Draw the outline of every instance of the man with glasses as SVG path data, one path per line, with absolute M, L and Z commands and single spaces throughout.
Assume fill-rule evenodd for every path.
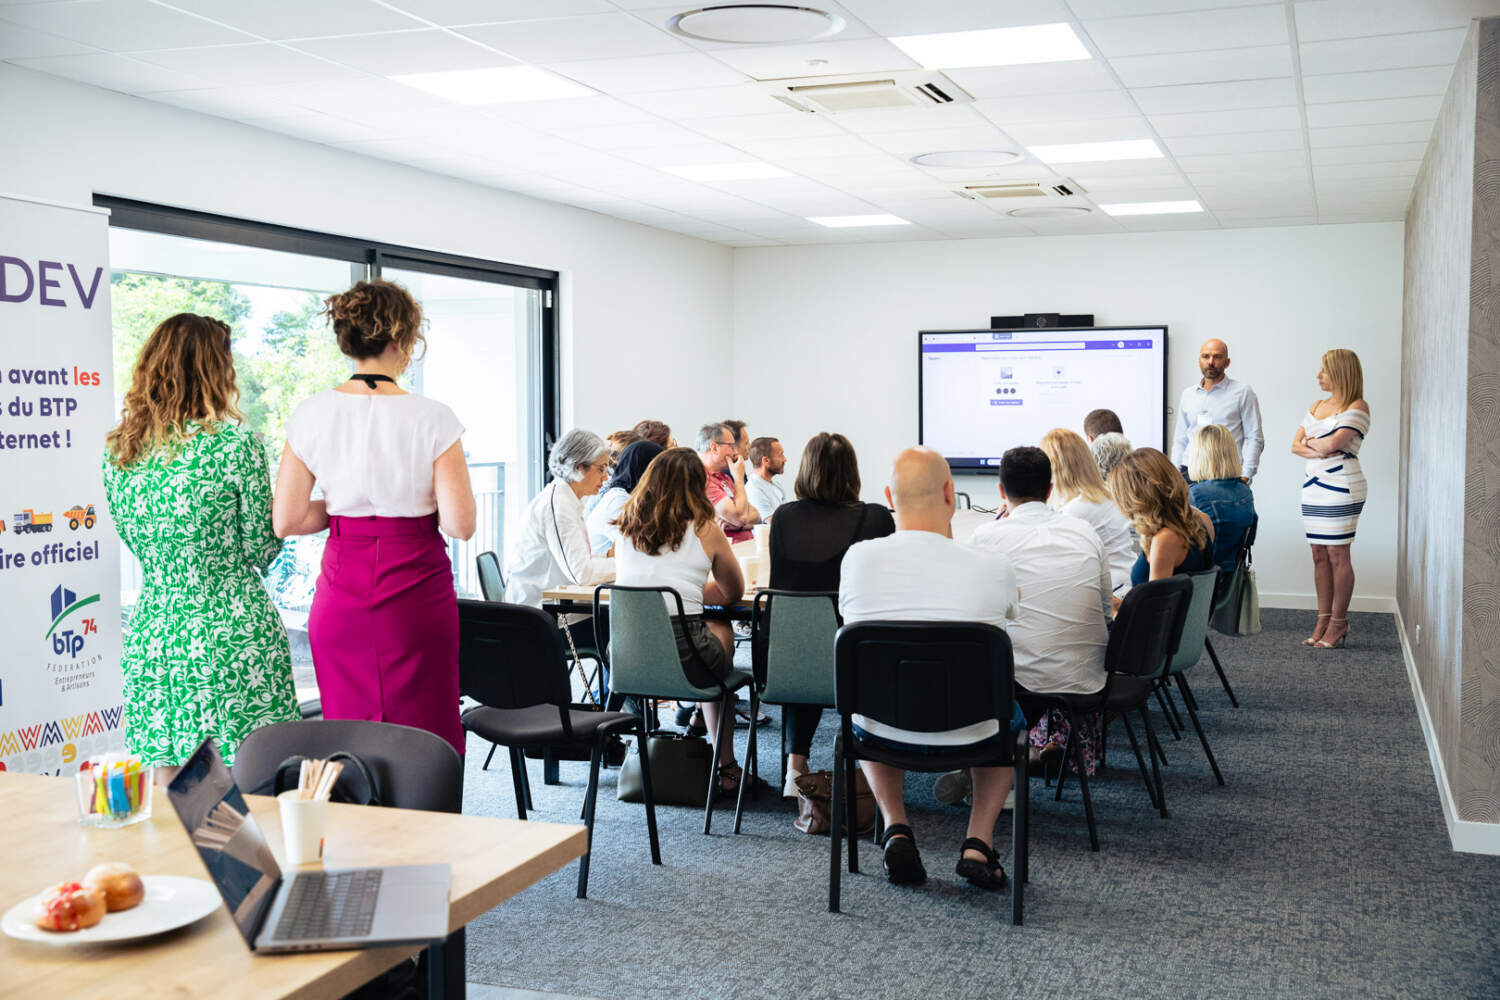
M 697 436 L 696 449 L 704 465 L 707 478 L 707 497 L 714 507 L 719 524 L 732 543 L 752 539 L 752 526 L 762 521 L 760 515 L 750 503 L 745 487 L 745 460 L 739 455 L 737 437 L 723 422 L 702 426 Z

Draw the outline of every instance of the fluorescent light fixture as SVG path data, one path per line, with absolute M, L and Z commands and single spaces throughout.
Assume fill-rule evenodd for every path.
M 830 217 L 807 217 L 808 221 L 830 228 L 846 228 L 880 226 L 897 225 L 911 225 L 909 221 L 890 214 L 871 214 L 867 215 L 836 216 Z
M 1028 151 L 1044 163 L 1074 163 L 1163 158 L 1164 154 L 1153 140 L 1125 140 L 1052 145 L 1028 146 Z
M 533 66 L 517 65 L 466 70 L 397 75 L 388 78 L 395 82 L 428 92 L 442 98 L 464 105 L 482 105 L 536 101 L 594 95 L 593 90 L 565 78 Z
M 755 162 L 732 162 L 728 163 L 670 166 L 662 167 L 664 171 L 689 180 L 703 182 L 719 182 L 778 178 L 794 176 L 791 172 L 767 163 Z
M 1197 200 L 1170 201 L 1100 204 L 1100 209 L 1110 216 L 1126 216 L 1189 213 L 1197 213 L 1205 210 Z
M 944 69 L 1029 64 L 1090 59 L 1091 55 L 1068 23 L 1057 23 L 1028 26 L 892 37 L 888 40 L 927 69 Z

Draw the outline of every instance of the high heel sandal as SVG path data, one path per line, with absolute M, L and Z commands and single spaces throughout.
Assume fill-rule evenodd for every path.
M 1301 641 L 1301 645 L 1309 647 L 1315 646 L 1319 640 L 1316 636 L 1311 636 Z M 1331 613 L 1321 613 L 1317 615 L 1319 623 L 1322 619 L 1331 617 Z
M 1346 647 L 1346 640 L 1349 632 L 1347 618 L 1343 619 L 1331 618 L 1331 624 L 1341 624 L 1345 626 L 1345 631 L 1335 640 L 1331 642 L 1320 639 L 1314 644 L 1314 648 L 1321 649 L 1341 649 Z

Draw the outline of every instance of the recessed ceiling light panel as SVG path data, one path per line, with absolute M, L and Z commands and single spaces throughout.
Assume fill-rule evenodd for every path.
M 826 217 L 807 217 L 809 221 L 830 228 L 848 228 L 895 225 L 911 225 L 909 221 L 890 214 L 859 215 Z
M 1178 200 L 1171 201 L 1100 204 L 1101 210 L 1112 216 L 1126 216 L 1204 212 L 1203 206 L 1196 200 Z
M 1022 158 L 1020 153 L 1008 150 L 955 150 L 924 153 L 911 157 L 910 162 L 918 166 L 938 168 L 983 168 L 1011 164 Z
M 661 167 L 664 171 L 689 180 L 704 182 L 719 182 L 781 178 L 793 176 L 791 172 L 767 163 L 755 162 L 723 163 L 671 166 Z
M 1126 140 L 1122 141 L 1094 142 L 1053 145 L 1029 146 L 1028 151 L 1039 160 L 1048 164 L 1099 162 L 1108 161 L 1163 158 L 1164 154 L 1153 140 Z
M 1051 206 L 1035 206 L 1012 209 L 1006 214 L 1018 218 L 1052 218 L 1071 217 L 1089 214 L 1093 211 L 1089 207 L 1078 205 L 1053 205 Z
M 1091 55 L 1068 23 L 1056 23 L 1028 26 L 892 37 L 889 41 L 927 69 L 948 69 L 1030 64 L 1091 59 Z
M 695 40 L 737 44 L 781 44 L 805 42 L 826 38 L 842 31 L 847 24 L 842 17 L 813 7 L 779 4 L 723 4 L 694 9 L 674 15 L 666 24 L 670 31 Z
M 394 82 L 419 89 L 459 104 L 482 105 L 547 100 L 595 95 L 593 90 L 561 76 L 533 66 L 517 65 L 511 66 L 390 76 Z

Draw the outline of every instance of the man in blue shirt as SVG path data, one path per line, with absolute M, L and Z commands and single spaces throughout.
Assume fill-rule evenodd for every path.
M 1222 424 L 1229 430 L 1240 450 L 1243 481 L 1248 483 L 1254 478 L 1265 442 L 1257 397 L 1249 385 L 1226 376 L 1231 360 L 1227 346 L 1222 340 L 1210 339 L 1201 346 L 1198 360 L 1202 377 L 1198 383 L 1185 389 L 1180 397 L 1171 453 L 1172 461 L 1186 474 L 1187 450 L 1192 431 L 1203 424 Z

